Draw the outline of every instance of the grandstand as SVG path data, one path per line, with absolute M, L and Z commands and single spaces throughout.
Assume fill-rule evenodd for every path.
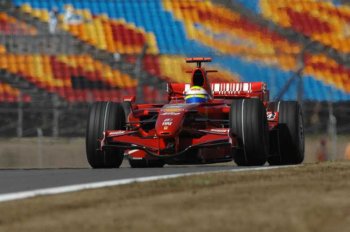
M 126 95 L 138 95 L 138 101 L 165 101 L 165 82 L 187 82 L 189 77 L 184 72 L 189 68 L 184 62 L 184 57 L 195 56 L 213 56 L 212 66 L 220 72 L 210 75 L 213 81 L 264 81 L 269 85 L 271 98 L 281 95 L 282 99 L 294 99 L 298 98 L 311 106 L 316 102 L 332 102 L 341 109 L 350 99 L 350 6 L 339 0 L 328 1 L 308 0 L 171 0 L 13 0 L 0 0 L 0 103 L 4 106 L 1 112 L 5 116 L 0 119 L 0 124 L 13 125 L 18 128 L 19 123 L 32 134 L 36 131 L 35 127 L 46 127 L 44 133 L 67 134 L 83 135 L 83 129 L 76 129 L 83 124 L 76 115 L 84 115 L 91 102 L 108 100 L 119 101 Z M 45 111 L 48 118 L 57 120 L 55 125 L 63 128 L 51 130 L 52 125 L 43 126 L 44 122 L 33 115 L 35 123 L 27 119 L 18 119 L 19 108 L 23 109 L 25 114 L 37 115 Z M 77 126 L 66 130 L 67 118 L 74 121 L 69 124 Z M 339 122 L 346 121 L 347 115 L 337 115 Z M 286 83 L 290 83 L 283 93 L 279 91 L 285 87 Z M 0 134 L 5 134 L 6 130 L 0 128 Z M 307 113 L 312 114 L 313 109 L 309 108 Z M 290 81 L 292 76 L 297 76 L 294 81 Z

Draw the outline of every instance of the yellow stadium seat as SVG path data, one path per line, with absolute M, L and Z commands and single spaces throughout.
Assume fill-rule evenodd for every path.
M 123 45 L 119 42 L 115 42 L 115 47 L 116 51 L 120 53 L 124 53 L 125 51 L 124 50 L 124 46 L 121 46 Z
M 33 9 L 32 11 L 32 15 L 37 18 L 40 18 L 41 12 L 41 11 L 37 9 Z
M 12 73 L 16 73 L 17 71 L 17 67 L 14 55 L 10 54 L 12 55 L 8 55 L 7 60 L 8 58 L 8 70 Z
M 111 52 L 115 52 L 116 50 L 114 43 L 113 37 L 110 25 L 108 24 L 109 25 L 104 24 L 103 27 L 104 32 L 105 34 L 107 50 Z
M 42 57 L 43 65 L 43 69 L 44 75 L 50 75 L 51 73 L 51 67 L 49 59 L 49 56 L 44 56 Z
M 88 29 L 85 24 L 84 26 L 82 26 L 83 33 L 82 33 L 84 36 L 84 41 L 91 41 L 90 36 L 90 34 Z
M 6 55 L 1 55 L 0 53 L 0 68 L 5 69 L 7 69 L 8 65 L 7 64 L 7 59 Z
M 90 11 L 88 10 L 83 10 L 82 13 L 83 17 L 87 20 L 92 20 L 92 15 Z
M 20 72 L 25 73 L 23 74 L 28 75 L 28 66 L 27 61 L 26 59 L 27 55 L 17 55 L 15 58 L 17 63 L 17 67 L 19 71 Z
M 49 21 L 49 12 L 45 10 L 43 10 L 42 12 L 41 10 L 40 19 L 41 20 L 47 22 Z
M 23 12 L 30 14 L 32 13 L 32 9 L 30 5 L 26 3 L 24 4 L 22 4 L 20 8 Z
M 0 54 L 2 54 L 6 53 L 6 50 L 4 46 L 0 45 Z

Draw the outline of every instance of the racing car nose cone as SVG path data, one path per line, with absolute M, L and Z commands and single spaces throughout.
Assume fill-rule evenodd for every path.
M 184 113 L 180 111 L 175 113 L 173 112 L 161 112 L 157 120 L 155 130 L 156 128 L 156 133 L 158 137 L 175 137 L 179 132 L 182 126 L 182 125 L 184 114 Z

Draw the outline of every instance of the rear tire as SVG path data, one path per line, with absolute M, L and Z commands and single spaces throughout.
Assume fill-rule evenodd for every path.
M 253 166 L 264 165 L 267 159 L 269 148 L 269 137 L 266 110 L 262 102 L 258 99 L 238 99 L 232 101 L 229 120 L 231 133 L 237 136 L 238 143 L 240 148 L 238 149 L 234 149 L 233 157 L 236 164 L 240 166 Z
M 99 151 L 99 142 L 103 137 L 103 132 L 107 130 L 121 130 L 125 129 L 125 115 L 123 107 L 120 103 L 108 102 L 97 102 L 92 105 L 90 110 L 86 134 L 86 151 L 87 159 L 91 167 L 96 168 L 113 168 L 120 167 L 124 157 L 124 151 L 120 149 L 116 150 L 106 151 Z
M 292 101 L 281 101 L 279 102 L 274 102 L 270 103 L 270 107 L 272 111 L 279 112 L 279 119 L 277 128 L 278 130 L 278 137 L 279 143 L 277 156 L 272 156 L 268 158 L 269 165 L 280 165 L 299 164 L 303 162 L 304 158 L 304 141 L 303 120 L 302 111 L 300 106 L 298 102 Z

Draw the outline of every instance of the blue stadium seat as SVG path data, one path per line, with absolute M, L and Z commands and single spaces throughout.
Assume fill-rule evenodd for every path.
M 59 1 L 53 0 L 13 0 L 14 4 L 19 6 L 25 3 L 29 3 L 34 8 L 41 8 L 50 10 L 54 6 L 59 8 L 62 13 L 64 4 L 72 4 L 75 9 L 89 9 L 94 14 L 107 14 L 110 18 L 117 19 L 122 19 L 154 34 L 160 54 L 172 54 L 186 56 L 212 56 L 215 64 L 237 74 L 245 81 L 264 81 L 270 86 L 272 99 L 275 96 L 293 73 L 285 71 L 278 67 L 252 61 L 248 61 L 238 56 L 231 56 L 219 54 L 215 49 L 206 46 L 199 41 L 190 40 L 187 35 L 183 22 L 176 20 L 172 13 L 165 10 L 162 4 L 162 0 L 76 0 L 63 0 Z M 311 100 L 327 100 L 330 96 L 334 101 L 350 100 L 350 94 L 333 87 L 311 76 L 308 76 L 303 79 L 304 83 L 305 93 L 304 98 Z M 260 13 L 259 0 L 235 0 L 254 13 Z M 284 98 L 287 99 L 295 99 L 297 94 L 295 83 L 288 91 Z M 336 4 L 340 4 L 341 0 L 332 0 Z
M 246 8 L 256 13 L 260 13 L 261 12 L 260 7 L 260 2 L 263 1 L 270 1 L 268 0 L 232 0 L 239 3 Z M 331 2 L 336 5 L 342 5 L 344 1 L 340 0 L 328 0 L 328 2 Z M 271 2 L 272 4 L 274 3 L 272 2 Z
M 260 0 L 235 0 L 238 2 L 248 9 L 253 11 L 254 12 L 259 13 L 260 11 L 260 9 L 259 4 Z

